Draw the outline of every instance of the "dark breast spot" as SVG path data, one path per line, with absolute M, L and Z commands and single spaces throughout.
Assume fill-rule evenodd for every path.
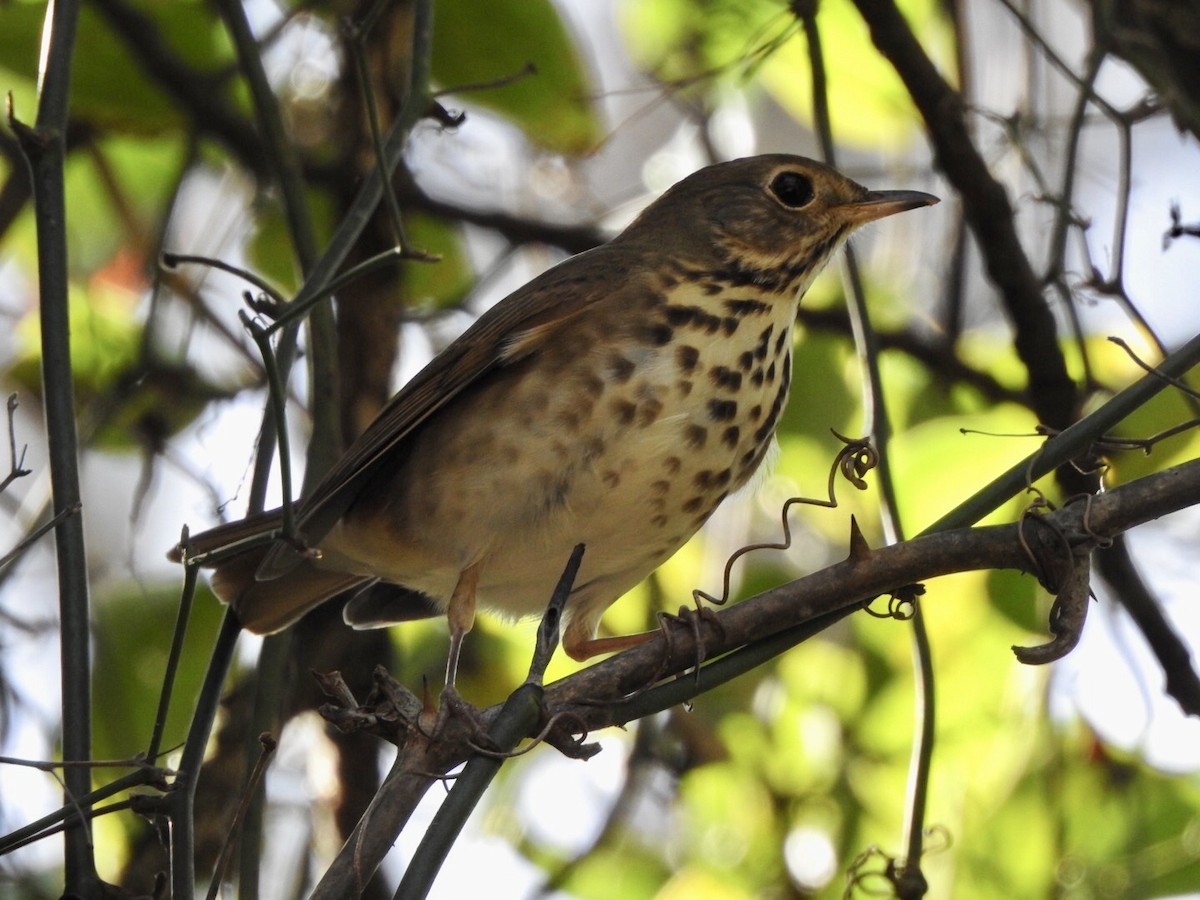
M 673 327 L 679 327 L 689 325 L 700 311 L 697 307 L 691 306 L 675 305 L 671 305 L 666 308 L 665 313 L 667 323 Z
M 746 351 L 740 354 L 738 362 L 738 368 L 744 372 L 748 372 L 753 368 L 755 359 L 752 351 Z
M 742 382 L 742 373 L 724 366 L 716 366 L 709 370 L 710 378 L 715 386 L 729 390 L 736 391 L 740 389 Z
M 722 435 L 722 442 L 731 449 L 736 448 L 740 435 L 740 429 L 737 425 L 726 428 Z
M 770 324 L 761 333 L 757 344 L 753 353 L 755 358 L 761 361 L 765 359 L 769 351 L 770 345 L 770 339 L 774 330 L 774 325 Z
M 633 375 L 636 368 L 635 363 L 627 358 L 615 353 L 610 356 L 607 364 L 609 373 L 614 381 L 619 384 L 623 384 L 629 381 Z
M 779 418 L 784 403 L 786 399 L 786 391 L 780 390 L 773 401 L 771 409 L 763 423 L 755 432 L 755 439 L 757 443 L 762 444 L 768 439 L 773 432 Z
M 726 299 L 724 303 L 725 308 L 731 313 L 737 316 L 743 316 L 760 315 L 769 312 L 770 308 L 769 304 L 763 301 L 756 299 Z
M 587 372 L 581 374 L 579 380 L 582 389 L 585 394 L 594 398 L 602 394 L 605 388 L 605 383 L 603 379 L 589 369 Z
M 637 421 L 640 427 L 646 427 L 653 423 L 659 416 L 663 408 L 663 402 L 656 397 L 651 397 L 646 399 L 638 406 L 637 415 Z
M 654 346 L 664 346 L 672 340 L 674 332 L 670 325 L 664 322 L 659 322 L 647 326 L 643 331 L 643 339 L 648 343 Z
M 715 421 L 728 421 L 732 419 L 736 416 L 738 407 L 736 402 L 732 400 L 728 400 L 710 399 L 708 405 L 709 417 Z
M 673 305 L 666 308 L 666 323 L 673 328 L 690 328 L 702 330 L 708 334 L 715 334 L 721 327 L 721 318 L 697 306 Z
M 684 513 L 694 513 L 701 509 L 704 505 L 704 497 L 698 496 L 690 499 L 683 504 L 681 508 Z
M 667 456 L 663 461 L 663 466 L 669 474 L 674 474 L 678 472 L 682 464 L 681 459 L 676 456 Z
M 611 411 L 618 422 L 625 425 L 629 424 L 633 421 L 637 411 L 637 406 L 629 400 L 619 398 L 612 401 L 609 405 Z
M 702 426 L 691 424 L 684 431 L 684 439 L 686 444 L 693 449 L 698 449 L 703 448 L 707 440 L 707 429 Z
M 675 357 L 679 368 L 686 372 L 691 372 L 697 367 L 699 360 L 699 351 L 696 347 L 687 345 L 680 345 L 676 350 Z
M 605 451 L 606 447 L 604 441 L 595 435 L 586 439 L 582 443 L 583 458 L 586 463 L 590 463 L 601 456 Z
M 581 415 L 579 410 L 571 408 L 558 411 L 554 417 L 555 423 L 568 431 L 577 431 L 581 422 Z

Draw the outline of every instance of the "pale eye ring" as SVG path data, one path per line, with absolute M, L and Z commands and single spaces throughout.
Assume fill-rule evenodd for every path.
M 795 209 L 802 208 L 812 201 L 814 194 L 813 184 L 809 178 L 799 172 L 788 170 L 780 173 L 772 180 L 769 187 L 772 193 L 784 206 Z

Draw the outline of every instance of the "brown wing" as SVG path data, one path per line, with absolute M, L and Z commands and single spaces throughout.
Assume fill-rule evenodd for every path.
M 322 479 L 298 510 L 297 521 L 306 541 L 318 543 L 346 511 L 373 472 L 411 432 L 493 368 L 509 364 L 536 351 L 558 328 L 593 304 L 621 289 L 617 274 L 632 282 L 637 279 L 634 253 L 621 244 L 610 244 L 579 254 L 554 267 L 497 303 L 405 385 Z M 257 571 L 258 580 L 275 578 L 298 563 L 301 557 L 282 541 L 272 548 Z

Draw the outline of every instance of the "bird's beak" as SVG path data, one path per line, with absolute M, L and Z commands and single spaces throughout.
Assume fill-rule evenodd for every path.
M 858 200 L 839 205 L 837 208 L 847 222 L 857 226 L 905 211 L 938 203 L 940 198 L 924 192 L 907 190 L 895 190 L 891 191 L 871 191 Z

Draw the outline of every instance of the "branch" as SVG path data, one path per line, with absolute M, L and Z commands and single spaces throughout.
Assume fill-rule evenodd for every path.
M 184 62 L 168 50 L 169 44 L 152 18 L 122 0 L 95 0 L 93 6 L 125 44 L 131 56 L 139 61 L 146 72 L 180 108 L 187 111 L 196 129 L 217 139 L 258 176 L 264 176 L 271 170 L 259 137 L 250 121 L 237 112 L 224 89 L 225 79 L 212 73 L 206 73 Z
M 772 642 L 772 652 L 780 652 L 795 643 L 792 633 L 816 618 L 860 608 L 874 598 L 913 583 L 956 572 L 1005 568 L 1039 575 L 1040 567 L 1024 550 L 1020 523 L 960 529 L 922 536 L 886 547 L 853 552 L 845 561 L 758 595 L 714 616 L 719 625 L 701 624 L 703 654 L 709 658 L 734 651 L 740 653 L 765 640 Z M 1025 543 L 1040 544 L 1039 558 L 1057 559 L 1067 547 L 1076 552 L 1089 549 L 1143 523 L 1200 503 L 1200 460 L 1192 460 L 1094 497 L 1090 504 L 1071 504 L 1037 519 L 1039 527 L 1025 530 Z M 653 699 L 656 689 L 628 698 L 656 677 L 667 678 L 687 671 L 694 663 L 698 648 L 691 630 L 678 629 L 668 647 L 660 637 L 547 687 L 547 708 L 554 712 L 569 712 L 590 729 L 621 724 L 661 708 Z
M 1078 558 L 1135 526 L 1200 502 L 1200 460 L 1193 460 L 1059 510 L 1015 524 L 959 529 L 925 536 L 873 550 L 858 538 L 844 561 L 677 628 L 546 687 L 542 719 L 528 732 L 579 758 L 595 750 L 579 743 L 574 736 L 653 714 L 694 697 L 782 653 L 875 598 L 942 575 L 981 569 L 1006 568 L 1039 575 L 1049 581 L 1066 577 Z M 477 734 L 454 719 L 430 736 L 429 714 L 418 699 L 383 673 L 377 673 L 376 687 L 365 705 L 358 706 L 345 688 L 336 691 L 340 706 L 321 710 L 342 729 L 370 730 L 401 746 L 392 772 L 340 859 L 343 868 L 326 878 L 373 872 L 420 799 L 439 776 L 474 755 Z M 500 713 L 500 705 L 479 713 L 483 728 L 489 728 Z M 692 677 L 679 677 L 693 668 L 698 658 L 711 659 Z
M 43 58 L 36 125 L 32 128 L 16 120 L 9 94 L 8 120 L 30 168 L 37 236 L 42 362 L 42 381 L 54 517 L 65 516 L 55 530 L 58 585 L 62 719 L 62 757 L 67 762 L 87 760 L 91 755 L 91 688 L 88 574 L 82 519 L 67 512 L 78 508 L 81 500 L 75 406 L 70 349 L 69 281 L 64 170 L 69 91 L 79 9 L 78 3 L 65 0 L 49 7 L 43 27 Z M 65 838 L 65 893 L 82 897 L 94 896 L 98 883 L 89 827 L 82 821 L 68 831 Z M 83 767 L 69 767 L 63 777 L 68 804 L 73 804 L 91 790 L 91 772 Z M 81 819 L 88 818 L 88 807 L 79 803 Z

